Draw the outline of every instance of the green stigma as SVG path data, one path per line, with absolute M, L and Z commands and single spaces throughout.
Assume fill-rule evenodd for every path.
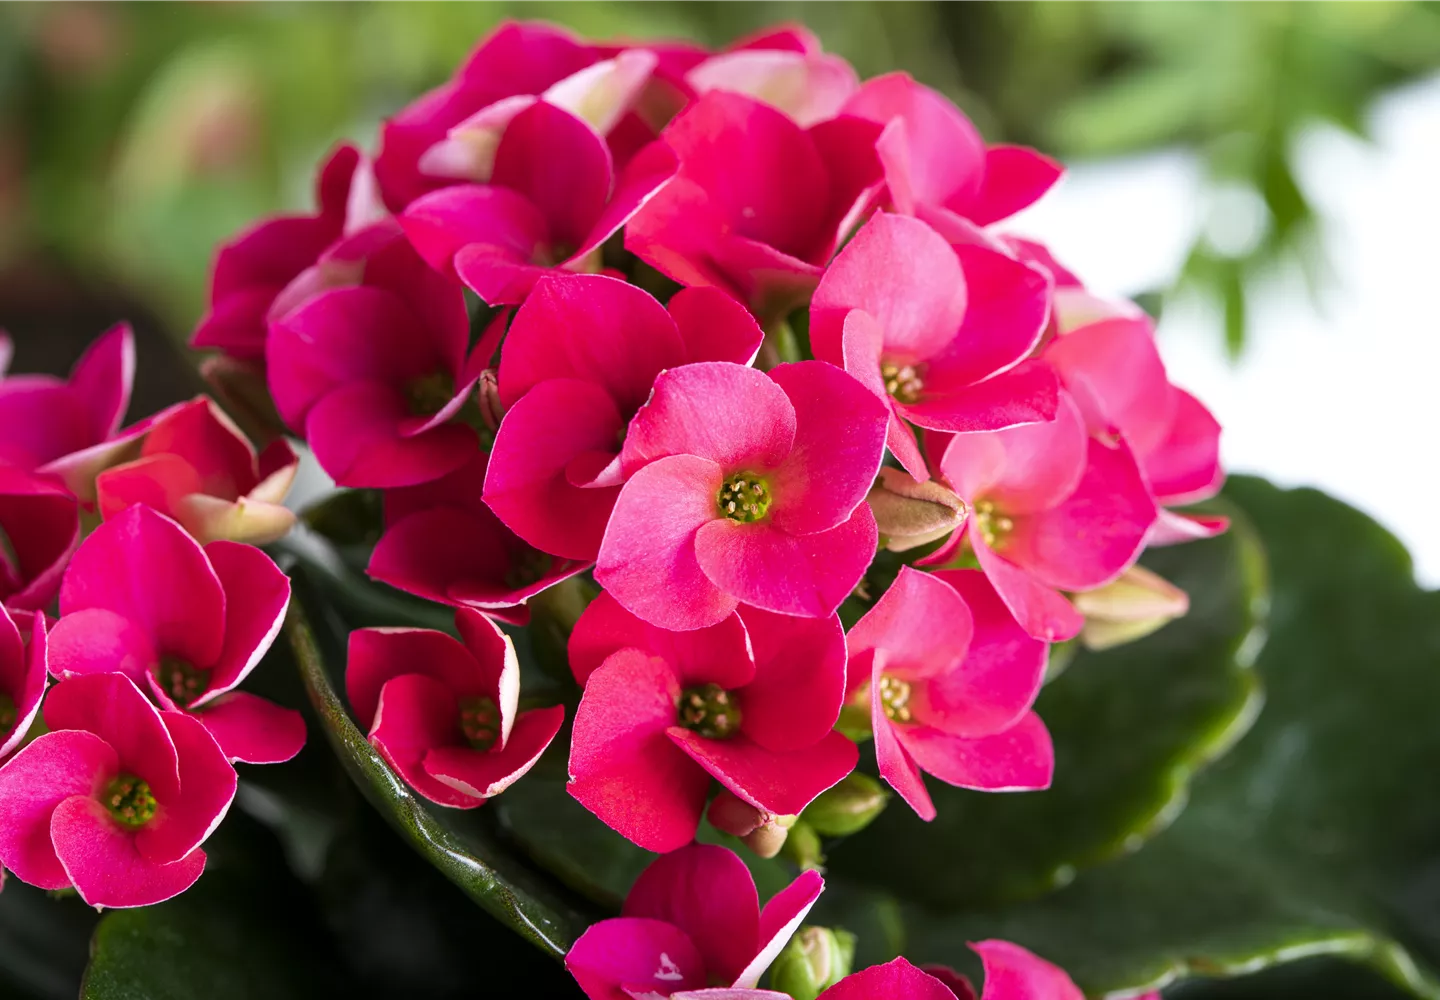
M 411 380 L 405 387 L 406 402 L 412 415 L 428 417 L 437 413 L 450 403 L 454 396 L 455 388 L 452 378 L 444 372 L 436 372 Z
M 882 675 L 878 685 L 878 691 L 883 711 L 887 718 L 896 722 L 906 723 L 913 719 L 909 704 L 912 692 L 910 683 L 888 675 Z
M 460 727 L 465 739 L 474 750 L 488 751 L 497 743 L 500 732 L 500 715 L 497 705 L 492 699 L 484 697 L 471 697 L 460 700 Z
M 732 694 L 717 684 L 711 683 L 685 689 L 681 694 L 677 708 L 679 725 L 708 738 L 725 739 L 732 737 L 739 732 L 742 716 L 739 704 Z
M 881 376 L 887 393 L 898 402 L 907 404 L 916 402 L 924 388 L 922 373 L 923 366 L 907 364 L 899 364 L 887 362 L 881 364 Z
M 188 706 L 209 688 L 211 670 L 196 667 L 181 658 L 167 656 L 162 658 L 156 669 L 156 677 L 161 687 L 177 705 Z
M 134 829 L 142 827 L 154 817 L 157 810 L 157 803 L 147 782 L 131 774 L 121 774 L 109 783 L 101 800 L 114 820 L 123 826 Z
M 982 500 L 974 503 L 974 514 L 976 522 L 986 546 L 993 550 L 998 549 L 1014 526 L 1013 520 L 998 513 L 992 501 Z
M 4 693 L 0 693 L 0 738 L 8 737 L 18 720 L 18 709 L 12 697 Z
M 752 523 L 761 521 L 767 514 L 772 499 L 764 479 L 752 473 L 741 472 L 731 476 L 725 481 L 717 495 L 717 505 L 721 515 L 740 523 Z

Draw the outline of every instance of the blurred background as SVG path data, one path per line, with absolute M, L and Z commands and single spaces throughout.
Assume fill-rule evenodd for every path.
M 1210 403 L 1226 427 L 1225 451 L 1231 468 L 1327 489 L 1381 519 L 1412 548 L 1422 581 L 1440 584 L 1440 520 L 1433 516 L 1440 344 L 1432 299 L 1440 209 L 1434 181 L 1440 148 L 1440 5 L 1414 2 L 1268 3 L 616 3 L 14 4 L 0 5 L 0 324 L 17 338 L 16 370 L 64 370 L 89 338 L 122 316 L 135 322 L 143 338 L 136 416 L 197 387 L 177 351 L 199 314 L 214 246 L 263 213 L 309 206 L 312 170 L 325 149 L 342 136 L 370 144 L 380 119 L 444 77 L 479 37 L 505 16 L 551 18 L 592 36 L 686 36 L 717 45 L 775 20 L 801 19 L 866 76 L 900 67 L 956 99 L 990 139 L 1035 144 L 1072 164 L 1069 180 L 1010 227 L 1049 241 L 1062 259 L 1098 290 L 1135 297 L 1161 318 L 1161 344 L 1176 379 Z

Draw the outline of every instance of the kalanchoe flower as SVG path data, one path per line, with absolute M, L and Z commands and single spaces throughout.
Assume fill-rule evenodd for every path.
M 626 471 L 621 467 L 620 452 L 629 422 L 648 398 L 654 379 L 663 371 L 698 361 L 728 361 L 748 365 L 761 344 L 762 332 L 743 307 L 713 289 L 683 290 L 672 297 L 667 310 L 641 289 L 605 276 L 556 276 L 543 279 L 517 314 L 504 343 L 498 375 L 499 402 L 506 412 L 495 441 L 485 487 L 485 501 L 508 526 L 535 547 L 564 558 L 594 560 Z
M 456 626 L 464 643 L 438 631 L 407 628 L 370 628 L 351 632 L 345 683 L 351 707 L 373 746 L 418 794 L 440 805 L 465 809 L 477 807 L 518 780 L 534 765 L 559 730 L 565 713 L 562 705 L 519 712 L 520 670 L 512 643 L 487 617 L 467 607 L 456 611 Z
M 973 508 L 966 536 L 928 558 L 940 563 L 960 545 L 966 542 L 999 594 L 1026 632 L 1047 641 L 1060 641 L 1078 634 L 1084 619 L 1059 591 L 1086 591 L 1108 584 L 1136 560 L 1156 520 L 1158 509 L 1126 440 L 1088 436 L 1080 411 L 1067 392 L 1062 393 L 1056 419 L 1049 424 L 1034 424 L 991 433 L 953 435 L 947 444 L 936 442 L 943 477 Z
M 4 760 L 24 739 L 40 707 L 47 681 L 45 616 L 41 613 L 17 613 L 13 616 L 0 604 L 0 761 Z
M 58 590 L 66 565 L 80 539 L 79 509 L 76 500 L 62 487 L 0 462 L 0 604 L 12 610 L 39 610 L 48 606 Z
M 384 501 L 385 529 L 371 556 L 366 572 L 374 579 L 429 600 L 451 605 L 472 607 L 502 621 L 524 625 L 530 618 L 526 600 L 588 567 L 590 562 L 551 556 L 532 547 L 503 524 L 482 500 L 488 458 L 479 452 L 468 465 L 430 484 L 386 490 Z
M 811 304 L 811 338 L 816 357 L 844 367 L 890 407 L 887 442 L 892 453 L 917 480 L 930 476 L 909 423 L 936 430 L 962 432 L 987 431 L 1054 419 L 1058 389 L 1056 375 L 1044 364 L 1026 360 L 1040 341 L 1049 316 L 1050 284 L 1046 273 L 996 251 L 972 244 L 953 247 L 921 221 L 891 214 L 876 214 L 838 255 L 820 283 Z
M 637 879 L 626 900 L 622 917 L 595 923 L 572 945 L 565 964 L 590 1000 L 630 1000 L 634 998 L 670 998 L 674 1000 L 787 1000 L 787 995 L 753 987 L 790 938 L 824 888 L 823 880 L 816 872 L 804 872 L 761 908 L 752 875 L 738 856 L 719 846 L 692 844 L 658 858 Z
M 676 633 L 645 624 L 604 592 L 581 615 L 570 640 L 570 666 L 586 689 L 576 716 L 570 756 L 570 793 L 610 826 L 646 850 L 670 851 L 694 839 L 712 776 L 731 792 L 763 813 L 791 817 L 852 770 L 859 754 L 853 743 L 833 731 L 844 693 L 844 638 L 838 618 L 794 619 L 748 608 L 704 629 Z
M 917 968 L 901 956 L 886 964 L 873 966 L 847 976 L 818 995 L 821 1000 L 875 1000 L 882 997 L 888 1000 L 958 1000 L 974 1000 L 973 993 L 957 994 L 941 979 Z M 1013 1000 L 1008 994 L 998 992 L 992 1000 Z
M 202 544 L 223 539 L 262 545 L 282 537 L 294 523 L 294 515 L 281 504 L 298 468 L 298 457 L 283 439 L 276 440 L 258 456 L 246 437 L 209 398 L 199 397 L 164 414 L 146 431 L 138 459 L 107 469 L 96 478 L 98 504 L 102 517 L 110 517 L 140 502 L 176 520 Z
M 380 223 L 353 238 L 363 246 L 361 283 L 322 291 L 272 323 L 267 352 L 269 385 L 279 412 L 289 426 L 306 438 L 320 464 L 341 486 L 386 488 L 426 482 L 458 469 L 474 455 L 477 432 L 465 423 L 472 415 L 475 382 L 486 359 L 479 359 L 473 371 L 467 365 L 469 322 L 461 286 L 428 269 L 395 226 Z
M 0 769 L 0 862 L 24 882 L 52 891 L 73 886 L 89 906 L 117 908 L 156 904 L 185 890 L 202 874 L 206 856 L 200 846 L 222 820 L 236 792 L 236 773 L 203 725 L 183 713 L 157 711 L 126 676 L 110 673 L 63 680 L 50 691 L 43 710 L 48 731 L 23 748 Z
M 882 403 L 842 370 L 821 361 L 782 365 L 766 373 L 727 363 L 692 364 L 657 377 L 652 397 L 631 423 L 621 455 L 622 468 L 634 471 L 622 489 L 606 529 L 595 577 L 631 613 L 664 628 L 691 629 L 719 623 L 742 602 L 787 615 L 829 616 L 858 583 L 875 552 L 878 531 L 864 499 L 880 465 L 887 416 Z
M 1026 637 L 980 572 L 968 570 L 930 575 L 904 566 L 892 586 L 847 635 L 848 665 L 847 691 L 851 699 L 869 702 L 879 773 L 925 821 L 937 814 L 921 777 L 923 771 L 955 786 L 990 791 L 1048 788 L 1053 770 L 1053 753 L 1048 732 L 1031 707 L 1043 682 L 1048 650 L 1044 642 Z
M 60 618 L 49 632 L 49 668 L 56 678 L 119 672 L 150 692 L 164 709 L 194 716 L 210 733 L 228 759 L 252 763 L 272 763 L 291 759 L 305 743 L 305 726 L 299 713 L 237 689 L 270 647 L 281 626 L 290 596 L 289 580 L 261 550 L 243 544 L 219 540 L 202 547 L 179 524 L 139 504 L 107 520 L 82 543 L 65 574 L 59 600 Z

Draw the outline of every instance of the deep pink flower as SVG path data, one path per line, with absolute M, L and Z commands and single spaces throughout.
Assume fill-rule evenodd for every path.
M 408 628 L 366 628 L 350 633 L 345 685 L 351 706 L 371 743 L 405 781 L 424 797 L 445 807 L 476 808 L 524 776 L 550 744 L 564 720 L 563 705 L 518 712 L 520 669 L 511 641 L 483 614 L 464 607 L 457 609 L 455 622 L 463 643 L 440 631 Z
M 966 570 L 929 574 L 904 566 L 893 584 L 847 635 L 849 697 L 869 704 L 880 775 L 928 822 L 937 814 L 921 777 L 922 771 L 954 786 L 989 791 L 1046 788 L 1053 774 L 1053 753 L 1048 732 L 1031 708 L 1043 682 L 1049 648 L 1044 642 L 1027 637 L 980 571 Z
M 882 997 L 886 1000 L 958 1000 L 974 1000 L 973 992 L 957 993 L 939 977 L 915 967 L 903 957 L 898 957 L 888 963 L 869 967 L 846 977 L 820 994 L 820 1000 L 877 1000 Z M 1019 1000 L 1006 994 L 998 994 L 991 1000 Z
M 638 878 L 628 896 L 621 917 L 593 924 L 571 947 L 565 964 L 590 1000 L 632 1000 L 640 997 L 679 1000 L 784 1000 L 786 995 L 753 987 L 786 944 L 825 886 L 818 872 L 805 871 L 761 908 L 752 875 L 737 855 L 719 846 L 692 844 L 657 858 Z
M 50 891 L 73 886 L 84 901 L 93 907 L 132 907 L 160 902 L 184 891 L 202 874 L 206 856 L 200 846 L 223 818 L 236 792 L 236 772 L 206 729 L 185 713 L 157 711 L 127 676 L 111 673 L 67 679 L 52 688 L 43 706 L 47 732 L 22 749 L 0 769 L 0 862 L 23 881 Z
M 107 469 L 95 479 L 100 515 L 108 518 L 140 502 L 176 520 L 201 543 L 224 539 L 262 545 L 282 537 L 294 523 L 294 514 L 281 504 L 298 469 L 298 458 L 285 440 L 279 438 L 259 454 L 232 421 L 209 398 L 199 397 L 164 414 L 146 431 L 138 459 Z
M 833 730 L 844 695 L 844 638 L 838 618 L 797 619 L 747 607 L 706 628 L 674 633 L 638 620 L 605 592 L 584 611 L 570 639 L 571 666 L 585 690 L 575 720 L 570 759 L 570 793 L 611 827 L 645 849 L 664 852 L 692 841 L 703 811 L 712 776 L 742 800 L 769 814 L 793 815 L 852 770 L 859 754 L 854 744 Z
M 80 539 L 79 509 L 75 498 L 61 486 L 36 477 L 0 462 L 0 604 L 12 610 L 39 610 L 48 606 L 58 590 L 66 566 Z
M 1084 619 L 1059 591 L 1085 591 L 1110 583 L 1135 561 L 1156 521 L 1157 507 L 1129 445 L 1121 438 L 1090 437 L 1079 409 L 1068 393 L 1062 392 L 1055 421 L 993 432 L 953 435 L 948 442 L 933 441 L 941 472 L 954 490 L 971 505 L 972 513 L 964 538 L 957 531 L 950 544 L 928 559 L 941 562 L 966 542 L 1007 606 L 1028 634 L 1054 643 L 1076 635 Z
M 1064 971 L 1021 947 L 1004 941 L 989 940 L 971 944 L 971 948 L 981 957 L 985 973 L 984 988 L 979 1000 L 1083 1000 L 1084 995 Z M 976 994 L 968 981 L 947 968 L 930 966 L 919 970 L 902 957 L 883 965 L 873 966 L 849 976 L 820 995 L 820 1000 L 873 1000 L 882 996 L 888 1000 L 975 1000 Z M 1149 993 L 1136 1000 L 1159 1000 L 1159 993 Z
M 880 468 L 887 416 L 884 405 L 847 373 L 825 362 L 800 362 L 761 372 L 735 364 L 705 363 L 670 370 L 656 379 L 652 396 L 630 424 L 621 456 L 623 468 L 634 471 L 620 492 L 601 545 L 595 577 L 628 611 L 664 628 L 691 629 L 719 623 L 742 602 L 785 614 L 822 617 L 831 614 L 859 581 L 874 554 L 879 534 L 864 498 Z
M 423 598 L 451 605 L 472 607 L 502 621 L 524 625 L 530 617 L 525 601 L 556 583 L 586 569 L 590 561 L 557 558 L 532 547 L 503 524 L 482 499 L 488 456 L 479 453 L 459 470 L 429 484 L 386 490 L 384 500 L 385 529 L 372 554 L 366 571 L 372 578 Z
M 842 114 L 862 118 L 885 126 L 876 144 L 891 202 L 898 212 L 921 217 L 952 238 L 972 229 L 971 224 L 983 227 L 1006 218 L 1033 203 L 1054 185 L 1064 170 L 1058 163 L 1029 148 L 1001 145 L 988 148 L 970 120 L 944 96 L 916 82 L 906 73 L 896 72 L 871 79 L 842 107 Z
M 39 709 L 47 684 L 45 614 L 18 612 L 13 616 L 0 604 L 0 761 L 4 760 L 25 738 Z
M 663 273 L 686 286 L 713 285 L 736 297 L 763 318 L 780 315 L 807 299 L 836 248 L 877 196 L 880 184 L 879 167 L 873 153 L 874 126 L 854 118 L 827 121 L 805 130 L 776 108 L 743 95 L 716 90 L 702 96 L 667 127 L 661 138 L 680 157 L 679 173 L 626 226 L 625 246 Z
M 811 341 L 817 358 L 843 366 L 889 406 L 888 446 L 909 473 L 923 481 L 930 475 L 908 422 L 934 430 L 965 432 L 993 430 L 1054 419 L 1059 385 L 1053 372 L 1042 363 L 1026 360 L 1044 335 L 1049 315 L 1051 286 L 1045 272 L 978 244 L 952 247 L 922 221 L 884 213 L 874 216 L 836 258 L 823 277 L 811 303 Z
M 346 260 L 359 265 L 358 283 L 324 290 L 272 322 L 267 348 L 268 383 L 282 419 L 308 441 L 322 467 L 342 486 L 386 488 L 426 482 L 458 469 L 472 457 L 478 442 L 475 430 L 464 422 L 479 371 L 467 369 L 469 322 L 461 286 L 426 267 L 394 223 L 381 223 L 354 236 L 364 257 Z
M 280 629 L 290 596 L 289 580 L 259 548 L 219 540 L 202 547 L 179 524 L 139 504 L 107 520 L 82 543 L 65 574 L 59 601 L 61 616 L 49 633 L 49 668 L 55 677 L 120 672 L 151 692 L 163 709 L 193 715 L 212 735 L 228 758 L 250 763 L 272 763 L 291 759 L 305 743 L 305 727 L 299 713 L 235 689 L 258 664 Z
M 492 450 L 484 500 L 513 531 L 544 552 L 589 562 L 595 558 L 625 473 L 618 458 L 628 423 L 649 396 L 654 379 L 665 370 L 700 361 L 751 362 L 764 335 L 743 307 L 713 289 L 683 290 L 671 298 L 668 309 L 639 288 L 605 276 L 554 276 L 543 279 L 517 314 L 504 342 L 498 374 L 500 401 L 506 411 Z

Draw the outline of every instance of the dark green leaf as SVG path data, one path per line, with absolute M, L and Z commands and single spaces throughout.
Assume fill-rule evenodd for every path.
M 56 898 L 9 875 L 0 896 L 0 995 L 10 1000 L 69 1000 L 75 996 L 88 956 L 88 944 L 99 915 L 72 893 Z

